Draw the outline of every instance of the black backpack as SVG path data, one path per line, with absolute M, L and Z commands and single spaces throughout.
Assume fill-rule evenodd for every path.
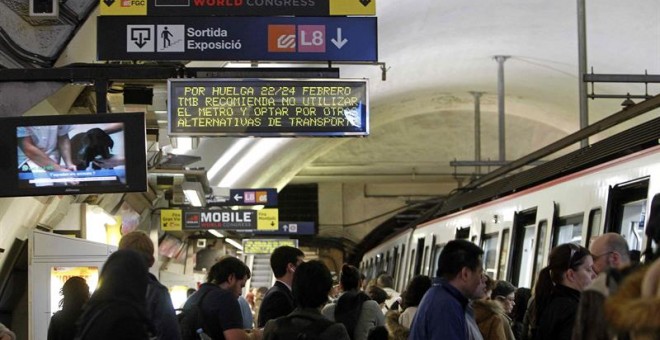
M 190 308 L 182 310 L 177 316 L 182 340 L 197 340 L 201 339 L 199 332 L 200 328 L 204 332 L 205 325 L 203 313 L 201 306 L 203 299 L 210 290 L 207 290 L 201 295 L 199 300 L 191 304 Z
M 329 327 L 336 323 L 325 318 L 315 318 L 310 316 L 300 315 L 295 315 L 293 316 L 287 316 L 279 318 L 274 321 L 276 323 L 275 332 L 275 339 L 282 340 L 316 340 L 321 339 L 320 335 Z M 310 321 L 310 323 L 301 329 L 301 328 L 294 325 L 293 320 L 295 319 L 305 319 Z

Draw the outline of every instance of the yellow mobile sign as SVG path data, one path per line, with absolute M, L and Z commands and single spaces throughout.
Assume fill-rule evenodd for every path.
M 289 246 L 293 247 L 298 248 L 298 239 L 242 239 L 243 251 L 244 254 L 271 254 L 273 250 L 281 246 Z
M 333 16 L 376 16 L 376 0 L 308 0 L 286 1 L 240 0 L 100 0 L 100 16 L 107 16 L 180 16 L 305 16 L 314 16 L 318 17 Z

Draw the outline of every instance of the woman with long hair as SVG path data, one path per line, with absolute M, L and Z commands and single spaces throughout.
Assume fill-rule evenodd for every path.
M 585 289 L 597 275 L 593 270 L 593 259 L 590 253 L 586 248 L 570 243 L 556 246 L 549 255 L 549 265 L 541 270 L 535 289 L 536 330 L 532 329 L 533 338 L 538 340 L 553 339 L 561 340 L 565 339 L 570 340 L 573 326 L 575 322 L 581 291 Z
M 66 281 L 60 291 L 60 294 L 63 296 L 59 303 L 61 310 L 55 313 L 51 318 L 48 330 L 47 340 L 70 340 L 74 339 L 76 332 L 76 321 L 82 313 L 83 307 L 90 297 L 89 287 L 84 279 L 77 276 L 73 276 Z

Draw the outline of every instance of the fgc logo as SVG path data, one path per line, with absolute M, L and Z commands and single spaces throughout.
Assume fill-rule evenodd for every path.
M 125 7 L 142 6 L 146 6 L 146 0 L 121 0 L 121 7 Z

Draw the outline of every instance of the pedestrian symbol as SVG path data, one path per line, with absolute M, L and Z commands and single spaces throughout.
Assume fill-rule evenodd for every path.
M 185 52 L 185 41 L 184 37 L 185 31 L 185 25 L 158 25 L 157 28 L 158 39 L 159 39 L 156 49 L 156 52 Z

